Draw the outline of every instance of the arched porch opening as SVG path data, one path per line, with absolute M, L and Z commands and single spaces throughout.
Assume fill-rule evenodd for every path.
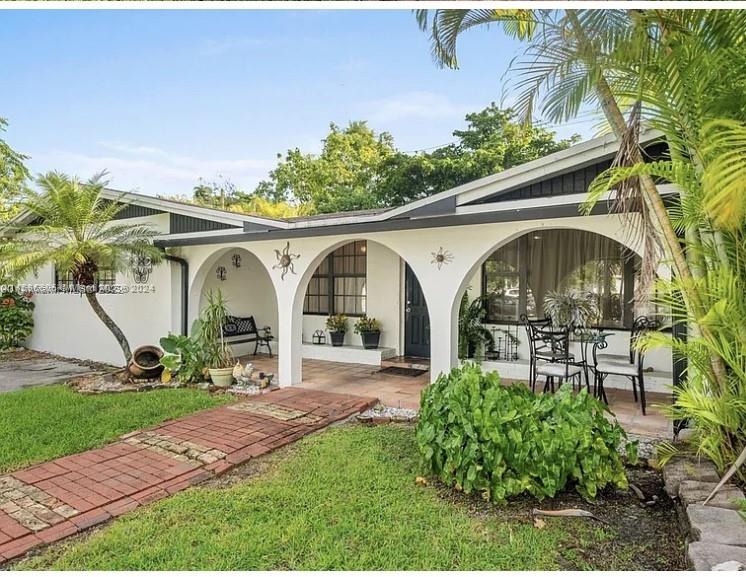
M 597 324 L 606 328 L 623 331 L 631 327 L 634 316 L 640 313 L 634 306 L 635 283 L 640 261 L 639 249 L 629 239 L 615 238 L 595 230 L 563 227 L 533 227 L 519 231 L 495 244 L 476 259 L 458 289 L 451 311 L 453 323 L 458 323 L 462 299 L 468 290 L 468 302 L 478 300 L 486 312 L 483 324 L 496 343 L 482 354 L 489 360 L 518 360 L 527 358 L 528 349 L 520 318 L 523 313 L 530 318 L 543 318 L 545 314 L 543 308 L 545 298 L 553 292 L 570 290 L 583 291 L 595 296 L 601 314 Z M 465 358 L 463 342 L 458 357 Z
M 189 312 L 190 324 L 197 319 L 210 291 L 220 290 L 226 300 L 229 313 L 234 316 L 241 317 L 253 316 L 257 327 L 270 327 L 275 338 L 279 338 L 278 307 L 275 289 L 266 267 L 256 255 L 243 248 L 228 247 L 217 251 L 206 259 L 195 274 L 190 288 L 189 301 Z M 254 352 L 255 343 L 238 343 L 231 346 L 236 356 L 243 356 Z
M 382 362 L 395 357 L 413 356 L 430 358 L 430 325 L 427 301 L 417 276 L 400 252 L 382 242 L 362 237 L 335 240 L 318 252 L 301 273 L 293 300 L 290 328 L 292 336 L 287 348 L 281 348 L 280 368 L 281 380 L 286 384 L 298 384 L 303 379 L 301 358 L 368 365 L 371 372 L 378 370 Z M 377 319 L 381 324 L 381 335 L 378 350 L 363 350 L 361 336 L 354 333 L 354 323 L 364 315 Z M 332 347 L 329 332 L 326 328 L 326 318 L 336 314 L 343 314 L 349 318 L 343 347 Z M 321 335 L 325 341 L 324 345 L 314 344 L 314 335 Z

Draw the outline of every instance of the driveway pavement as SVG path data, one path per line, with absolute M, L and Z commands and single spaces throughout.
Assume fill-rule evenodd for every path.
M 72 360 L 64 360 L 40 353 L 35 353 L 31 351 L 20 351 L 16 353 L 9 353 L 0 357 L 0 393 L 11 391 L 31 386 L 60 383 L 74 377 L 89 373 L 96 372 L 92 367 L 76 363 Z

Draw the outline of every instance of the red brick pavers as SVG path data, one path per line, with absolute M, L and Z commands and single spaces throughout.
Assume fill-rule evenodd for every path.
M 376 398 L 309 390 L 292 387 L 240 400 L 236 403 L 195 413 L 186 417 L 169 421 L 145 431 L 136 431 L 109 445 L 0 476 L 0 563 L 18 557 L 34 547 L 56 541 L 130 511 L 142 505 L 167 496 L 296 440 L 329 424 L 365 410 L 377 402 Z

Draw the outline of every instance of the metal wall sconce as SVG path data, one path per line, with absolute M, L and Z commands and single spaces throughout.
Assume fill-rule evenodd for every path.
M 237 253 L 233 254 L 231 258 L 232 262 L 234 268 L 240 268 L 241 266 L 241 255 Z
M 217 278 L 221 281 L 225 281 L 227 278 L 227 271 L 225 267 L 223 266 L 218 266 L 216 270 L 216 274 Z
M 148 282 L 151 272 L 152 274 L 153 267 L 151 257 L 140 255 L 132 259 L 132 265 L 133 279 L 136 284 L 144 284 Z

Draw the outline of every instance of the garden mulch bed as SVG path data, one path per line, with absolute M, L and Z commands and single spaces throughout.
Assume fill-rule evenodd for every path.
M 586 569 L 617 570 L 685 570 L 689 568 L 686 559 L 685 537 L 675 504 L 664 491 L 662 473 L 648 467 L 630 467 L 627 472 L 629 481 L 643 492 L 650 505 L 640 500 L 633 490 L 604 489 L 594 503 L 587 502 L 574 492 L 566 491 L 553 498 L 541 501 L 529 496 L 514 497 L 503 504 L 487 503 L 477 495 L 468 496 L 442 485 L 440 492 L 443 498 L 466 505 L 475 515 L 499 515 L 506 518 L 533 522 L 532 509 L 551 511 L 576 508 L 592 512 L 599 520 L 540 517 L 546 524 L 571 522 L 580 524 L 591 531 L 579 531 L 572 540 L 564 544 L 565 549 L 561 553 L 561 561 L 564 570 Z

